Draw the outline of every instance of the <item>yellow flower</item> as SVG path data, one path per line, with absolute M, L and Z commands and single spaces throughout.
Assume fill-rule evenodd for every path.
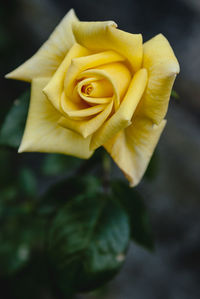
M 53 152 L 76 156 L 82 158 L 89 158 L 98 147 L 103 146 L 122 170 L 132 186 L 138 184 L 145 171 L 152 154 L 166 123 L 165 117 L 167 110 L 171 91 L 176 75 L 179 71 L 179 64 L 166 38 L 161 33 L 143 44 L 141 34 L 131 34 L 118 29 L 116 24 L 112 21 L 102 22 L 79 22 L 73 10 L 70 10 L 41 48 L 37 51 L 35 55 L 15 70 L 10 73 L 5 77 L 31 82 L 31 100 L 25 132 L 18 152 L 30 151 L 47 152 Z

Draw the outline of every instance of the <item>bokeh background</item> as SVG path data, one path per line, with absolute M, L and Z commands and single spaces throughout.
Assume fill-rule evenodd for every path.
M 164 1 L 156 0 L 98 0 L 11 0 L 0 2 L 0 57 L 1 73 L 0 84 L 1 96 L 0 125 L 15 99 L 28 87 L 26 83 L 5 80 L 3 76 L 31 56 L 47 38 L 56 25 L 69 9 L 73 7 L 80 20 L 94 21 L 99 20 L 115 20 L 119 28 L 134 33 L 142 33 L 145 41 L 161 32 L 168 38 L 180 63 L 181 72 L 176 81 L 174 88 L 179 95 L 179 99 L 171 99 L 170 106 L 167 116 L 168 123 L 157 148 L 156 159 L 156 171 L 152 179 L 144 179 L 141 184 L 137 187 L 142 193 L 149 212 L 154 234 L 156 248 L 155 252 L 150 252 L 135 244 L 130 245 L 127 261 L 119 275 L 101 291 L 88 295 L 77 295 L 79 299 L 94 298 L 115 299 L 200 299 L 200 293 L 200 130 L 200 78 L 199 74 L 200 64 L 200 0 L 168 0 Z M 30 195 L 38 188 L 41 193 L 45 187 L 53 181 L 60 167 L 53 160 L 48 163 L 44 161 L 44 155 L 36 154 L 29 154 L 17 155 L 15 151 L 2 146 L 0 150 L 0 200 L 12 200 L 15 196 L 17 188 Z M 0 297 L 6 299 L 16 299 L 9 296 L 9 281 L 0 280 Z M 45 289 L 41 294 L 41 299 L 54 299 Z M 26 259 L 27 253 L 26 248 L 22 247 L 20 253 L 21 260 Z M 41 172 L 41 168 L 44 174 L 49 174 L 45 180 Z M 15 282 L 20 285 L 20 275 Z M 24 184 L 29 186 L 28 190 L 24 190 Z M 34 284 L 30 284 L 30 292 Z

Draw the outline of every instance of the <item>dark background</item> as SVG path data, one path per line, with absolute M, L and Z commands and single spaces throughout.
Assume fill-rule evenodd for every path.
M 76 0 L 72 1 L 62 0 L 27 0 L 5 1 L 1 0 L 0 7 L 0 52 L 1 78 L 0 85 L 1 95 L 0 124 L 2 122 L 13 101 L 28 86 L 24 83 L 12 81 L 3 79 L 3 76 L 31 56 L 47 38 L 57 24 L 70 8 L 74 8 L 80 20 L 86 21 L 114 20 L 120 29 L 134 33 L 142 33 L 145 41 L 161 32 L 168 38 L 180 63 L 181 71 L 176 80 L 174 88 L 180 96 L 179 100 L 171 99 L 170 107 L 167 115 L 168 123 L 159 143 L 157 153 L 157 173 L 153 180 L 143 180 L 138 188 L 143 193 L 150 215 L 156 242 L 156 250 L 153 254 L 134 244 L 130 248 L 127 261 L 121 273 L 100 294 L 82 295 L 78 298 L 133 299 L 196 299 L 200 298 L 200 181 L 199 177 L 200 171 L 200 78 L 199 74 L 200 64 L 200 0 L 168 0 L 164 1 L 154 0 L 124 0 L 120 1 L 108 0 Z M 11 159 L 15 170 L 16 180 L 20 167 L 28 160 L 38 161 L 38 165 L 33 161 L 36 172 L 41 158 L 39 154 L 26 154 L 22 157 L 15 154 Z M 0 169 L 2 177 L 7 167 L 6 163 L 1 162 Z M 13 177 L 13 172 L 9 175 Z M 42 298 L 52 298 L 47 296 Z

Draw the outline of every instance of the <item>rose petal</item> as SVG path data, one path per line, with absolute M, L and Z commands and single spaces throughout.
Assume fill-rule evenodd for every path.
M 131 74 L 129 70 L 125 64 L 120 62 L 116 62 L 114 63 L 110 63 L 99 67 L 94 69 L 90 69 L 85 71 L 81 73 L 80 74 L 78 78 L 91 76 L 92 77 L 94 76 L 98 78 L 98 76 L 99 76 L 108 81 L 112 86 L 113 87 L 115 110 L 119 107 L 120 103 L 120 100 L 122 100 L 125 93 L 131 81 Z M 102 84 L 102 88 L 103 90 L 103 86 Z
M 65 76 L 70 64 L 71 64 L 71 60 L 75 57 L 79 57 L 81 56 L 88 55 L 90 52 L 85 48 L 76 43 L 75 43 L 69 51 L 62 62 L 49 82 L 45 87 L 43 91 L 54 106 L 57 110 L 60 110 L 61 106 L 61 98 L 64 86 L 64 82 Z
M 102 145 L 104 145 L 110 138 L 116 134 L 121 130 L 130 125 L 132 116 L 141 98 L 146 86 L 147 80 L 147 71 L 144 69 L 140 69 L 134 76 L 131 82 L 128 90 L 119 108 L 107 122 L 106 120 L 105 124 L 92 136 L 91 145 L 91 149 L 95 149 Z
M 133 120 L 132 125 L 125 129 L 121 131 L 113 138 L 108 141 L 104 146 L 121 170 L 122 170 L 129 181 L 132 187 L 137 185 L 140 181 L 148 165 L 150 159 L 155 148 L 166 123 L 165 119 L 158 125 L 153 124 L 150 120 L 143 118 L 137 118 Z
M 67 72 L 64 84 L 65 90 L 67 96 L 71 96 L 73 92 L 74 86 L 74 82 L 77 78 L 80 73 L 88 69 L 94 68 L 105 64 L 114 62 L 123 61 L 124 59 L 123 57 L 116 53 L 112 51 L 106 51 L 104 52 L 98 53 L 82 57 L 74 58 Z
M 79 82 L 76 87 L 75 90 L 79 97 L 79 102 L 80 100 L 80 99 L 84 99 L 85 102 L 91 104 L 89 105 L 100 104 L 106 104 L 110 102 L 112 98 L 111 96 L 113 93 L 112 85 L 111 85 L 109 81 L 105 80 L 96 80 L 96 78 L 86 78 Z M 82 91 L 82 88 L 85 86 L 92 86 L 92 88 L 91 92 L 87 95 Z M 73 100 L 75 95 L 76 94 L 73 94 Z M 105 96 L 106 94 L 106 98 L 101 96 Z
M 144 52 L 143 67 L 148 70 L 148 82 L 147 87 L 142 100 L 139 105 L 137 115 L 142 115 L 147 117 L 157 124 L 159 124 L 165 116 L 168 108 L 168 104 L 173 84 L 177 73 L 179 73 L 179 66 L 178 62 L 170 45 L 166 38 L 161 34 L 160 34 L 155 37 L 144 44 Z
M 89 120 L 82 121 L 76 120 L 72 120 L 71 118 L 61 117 L 61 119 L 59 121 L 59 125 L 64 126 L 62 127 L 70 129 L 80 134 L 85 138 L 92 134 L 101 127 L 111 112 L 112 110 L 113 105 L 113 101 L 111 101 L 103 111 L 96 116 Z
M 76 133 L 66 129 L 60 127 L 57 123 L 60 118 L 60 114 L 47 99 L 42 90 L 49 80 L 49 78 L 37 78 L 32 81 L 31 99 L 29 111 L 25 130 L 21 145 L 20 144 L 19 152 L 25 152 L 23 151 L 31 152 L 35 151 L 40 152 L 61 153 L 78 157 L 83 158 L 89 158 L 93 152 L 89 148 L 90 141 L 91 137 L 84 138 L 80 135 Z
M 125 174 L 129 181 L 131 186 L 136 186 L 141 179 L 148 165 L 150 159 L 166 123 L 163 119 L 166 113 L 173 83 L 177 73 L 179 72 L 179 65 L 171 47 L 165 37 L 160 34 L 146 43 L 144 45 L 144 55 L 143 66 L 148 70 L 148 81 L 146 90 L 133 116 L 131 125 L 111 139 L 104 145 L 115 161 Z
M 117 29 L 117 25 L 113 21 L 101 22 L 80 22 L 78 21 L 73 23 L 72 29 L 75 36 L 77 42 L 89 49 L 97 51 L 102 50 L 110 49 L 115 51 L 126 58 L 129 62 L 131 66 L 133 72 L 137 71 L 141 67 L 142 61 L 143 52 L 142 43 L 142 34 L 133 34 Z
M 95 78 L 87 78 L 78 83 L 78 91 L 80 96 L 86 96 L 86 97 L 90 96 L 90 97 L 98 99 L 99 98 L 105 98 L 112 97 L 113 94 L 113 90 L 112 85 L 109 81 L 104 79 L 100 80 L 96 80 Z
M 49 38 L 37 52 L 28 60 L 26 62 L 10 73 L 6 75 L 6 78 L 21 80 L 30 82 L 33 78 L 37 77 L 41 77 L 52 76 L 62 61 L 65 56 L 67 52 L 72 46 L 75 42 L 74 36 L 71 28 L 74 21 L 78 20 L 72 8 L 65 16 L 52 33 Z
M 63 105 L 63 110 L 64 110 L 66 114 L 72 118 L 80 118 L 89 117 L 94 115 L 102 111 L 106 106 L 105 104 L 101 104 L 93 106 L 88 108 L 77 110 L 73 110 L 70 108 L 74 108 L 74 103 L 70 102 L 72 101 L 68 101 L 66 102 L 62 102 L 66 104 Z

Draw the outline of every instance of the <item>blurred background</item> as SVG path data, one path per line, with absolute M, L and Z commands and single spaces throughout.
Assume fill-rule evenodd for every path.
M 80 20 L 86 21 L 114 20 L 120 29 L 134 33 L 142 33 L 145 41 L 159 33 L 163 33 L 170 42 L 180 63 L 181 71 L 176 80 L 174 88 L 179 95 L 179 99 L 171 99 L 170 106 L 167 116 L 168 123 L 159 143 L 156 154 L 156 173 L 150 178 L 145 178 L 137 188 L 143 195 L 151 219 L 155 241 L 155 252 L 150 252 L 135 244 L 130 245 L 127 260 L 120 274 L 102 290 L 89 295 L 77 295 L 79 299 L 93 299 L 97 298 L 112 299 L 200 299 L 200 132 L 200 78 L 199 74 L 200 64 L 200 0 L 168 0 L 164 1 L 154 0 L 103 0 L 99 1 L 89 0 L 11 0 L 0 2 L 0 55 L 1 75 L 0 82 L 1 98 L 0 123 L 1 125 L 14 100 L 28 87 L 25 83 L 6 80 L 2 77 L 30 57 L 47 38 L 57 24 L 70 8 L 74 8 Z M 66 171 L 65 165 L 71 165 L 69 159 L 57 160 L 56 154 L 51 157 L 39 154 L 26 154 L 18 155 L 15 151 L 1 145 L 0 150 L 0 226 L 1 220 L 2 202 L 10 203 L 18 196 L 31 198 L 35 192 L 41 193 L 57 176 Z M 0 298 L 5 299 L 27 298 L 22 296 L 17 288 L 23 287 L 26 282 L 30 289 L 30 294 L 35 286 L 34 277 L 25 282 L 22 274 L 8 279 L 0 278 Z M 5 272 L 13 271 L 18 265 L 27 261 L 29 254 L 28 248 L 22 244 L 18 247 L 17 256 L 13 256 L 12 245 L 0 245 L 0 261 L 5 258 L 5 251 L 9 262 L 5 267 Z M 13 220 L 11 226 L 24 232 L 23 240 L 29 238 L 15 219 L 16 210 L 5 214 Z M 55 298 L 43 286 L 40 296 L 32 298 L 51 299 Z M 29 206 L 26 200 L 19 213 L 28 213 Z M 10 294 L 10 286 L 16 288 L 15 296 Z M 22 221 L 22 227 L 28 225 Z M 36 238 L 41 239 L 37 232 Z M 0 276 L 4 270 L 0 269 Z M 42 280 L 36 283 L 43 284 Z M 0 236 L 1 241 L 5 238 Z

